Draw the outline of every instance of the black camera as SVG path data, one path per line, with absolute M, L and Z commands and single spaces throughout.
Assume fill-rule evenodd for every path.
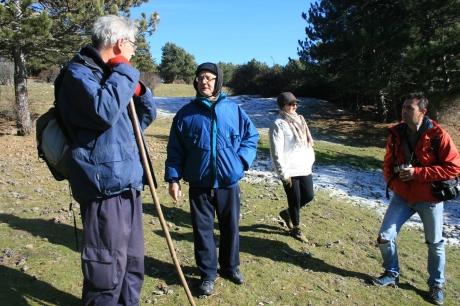
M 405 163 L 401 164 L 396 166 L 395 165 L 393 171 L 395 172 L 393 173 L 398 173 L 403 170 L 405 170 L 412 167 L 413 166 L 409 163 Z

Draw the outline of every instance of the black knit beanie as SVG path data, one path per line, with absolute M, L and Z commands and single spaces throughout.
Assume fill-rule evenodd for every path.
M 223 84 L 223 73 L 221 69 L 217 64 L 208 62 L 207 62 L 200 64 L 197 68 L 195 74 L 195 78 L 193 84 L 196 91 L 198 92 L 198 84 L 196 78 L 202 70 L 203 71 L 208 71 L 216 75 L 216 80 L 214 90 L 212 94 L 213 96 L 217 96 L 220 92 L 222 88 Z

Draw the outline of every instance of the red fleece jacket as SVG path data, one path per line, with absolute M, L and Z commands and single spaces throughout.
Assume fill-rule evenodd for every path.
M 387 140 L 386 151 L 384 159 L 384 177 L 386 182 L 390 181 L 389 187 L 402 198 L 408 202 L 413 204 L 419 202 L 440 202 L 432 194 L 431 182 L 450 179 L 460 175 L 460 155 L 448 133 L 440 127 L 438 123 L 426 117 L 429 126 L 420 136 L 414 149 L 415 155 L 420 164 L 414 166 L 414 180 L 403 182 L 396 174 L 392 180 L 394 166 L 407 163 L 402 144 L 402 138 L 401 129 L 405 124 L 404 122 L 390 128 L 390 134 Z M 432 139 L 439 138 L 439 152 L 433 152 L 432 147 Z

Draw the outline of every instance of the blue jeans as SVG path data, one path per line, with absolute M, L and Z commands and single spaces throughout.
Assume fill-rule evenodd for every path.
M 399 275 L 400 270 L 397 251 L 396 238 L 402 226 L 414 213 L 418 213 L 423 223 L 425 238 L 428 248 L 428 270 L 429 276 L 428 283 L 430 286 L 435 285 L 443 285 L 445 281 L 444 275 L 445 255 L 444 241 L 442 236 L 443 226 L 443 203 L 433 203 L 419 202 L 414 205 L 410 204 L 395 194 L 392 198 L 383 220 L 379 233 L 379 246 L 383 259 L 383 266 L 385 270 Z

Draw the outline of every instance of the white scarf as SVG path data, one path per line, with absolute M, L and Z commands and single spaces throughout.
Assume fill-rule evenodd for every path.
M 303 116 L 299 114 L 289 114 L 286 112 L 281 110 L 279 114 L 280 114 L 281 118 L 287 122 L 293 133 L 297 144 L 303 144 L 307 145 L 312 143 L 312 138 L 309 130 L 305 120 Z

